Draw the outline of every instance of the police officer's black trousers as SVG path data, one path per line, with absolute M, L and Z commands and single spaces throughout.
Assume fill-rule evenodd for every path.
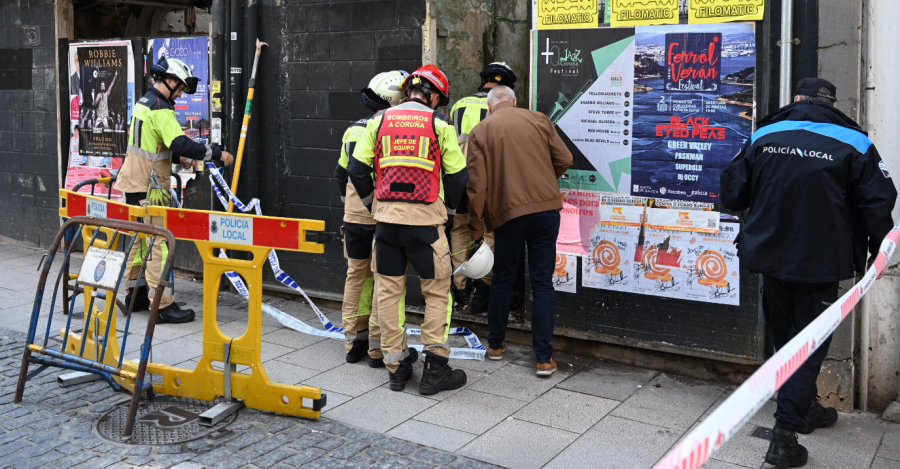
M 767 275 L 763 275 L 763 292 L 764 306 L 767 328 L 777 349 L 781 348 L 803 329 L 814 320 L 838 298 L 838 282 L 818 283 L 802 283 L 782 281 Z M 790 430 L 795 430 L 807 426 L 807 413 L 815 401 L 817 394 L 816 381 L 829 348 L 832 337 L 829 337 L 808 359 L 780 389 L 777 395 L 776 421 L 780 426 Z

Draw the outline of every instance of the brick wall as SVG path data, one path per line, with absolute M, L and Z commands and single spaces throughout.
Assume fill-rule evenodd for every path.
M 0 27 L 0 125 L 0 238 L 31 245 L 49 246 L 59 226 L 57 193 L 59 169 L 57 157 L 58 148 L 57 97 L 55 69 L 56 49 L 54 18 L 54 5 L 52 0 L 27 0 L 16 2 L 0 2 L 0 17 L 5 18 Z
M 277 189 L 274 199 L 263 205 L 274 208 L 283 216 L 326 220 L 327 231 L 337 231 L 341 224 L 343 210 L 333 173 L 338 160 L 342 134 L 351 122 L 371 113 L 361 103 L 359 92 L 376 73 L 395 69 L 414 70 L 421 65 L 422 46 L 421 27 L 425 17 L 425 0 L 359 0 L 350 2 L 328 1 L 296 1 L 281 8 L 280 77 L 276 84 L 278 96 L 268 97 L 279 110 L 276 126 L 260 120 L 261 128 L 278 129 L 277 142 L 266 142 L 265 130 L 259 153 L 277 155 L 274 164 Z M 329 245 L 325 255 L 284 254 L 285 268 L 304 288 L 341 294 L 346 266 L 340 245 Z

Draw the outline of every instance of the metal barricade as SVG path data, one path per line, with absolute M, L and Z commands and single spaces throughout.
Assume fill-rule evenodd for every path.
M 129 221 L 81 216 L 76 216 L 66 221 L 59 230 L 50 249 L 41 262 L 39 282 L 37 287 L 14 402 L 21 402 L 26 381 L 50 367 L 55 367 L 93 374 L 105 379 L 116 390 L 130 389 L 132 395 L 123 437 L 131 436 L 140 395 L 145 392 L 152 399 L 154 390 L 151 381 L 145 379 L 147 371 L 159 304 L 164 288 L 158 288 L 151 302 L 150 313 L 141 346 L 140 360 L 136 363 L 125 359 L 125 350 L 131 326 L 131 312 L 136 298 L 132 297 L 131 305 L 124 305 L 115 299 L 128 267 L 127 254 L 135 243 L 147 238 L 151 247 L 157 242 L 166 241 L 170 252 L 174 253 L 176 245 L 174 235 L 165 228 Z M 79 233 L 85 241 L 85 262 L 79 275 L 69 275 L 71 258 Z M 62 313 L 66 316 L 65 327 L 60 331 L 62 340 L 58 349 L 50 341 L 60 292 L 62 292 Z M 56 275 L 49 306 L 44 305 L 47 283 L 61 244 L 64 250 L 62 262 Z M 72 327 L 77 293 L 84 294 L 84 319 L 80 330 Z M 118 307 L 126 316 L 121 345 L 118 340 L 115 311 Z M 163 266 L 161 279 L 168 279 L 173 257 L 171 255 Z M 124 253 L 119 249 L 125 234 L 133 234 Z M 42 310 L 47 307 L 46 326 L 42 326 Z M 30 364 L 40 365 L 29 373 Z M 98 300 L 105 302 L 103 308 L 97 306 Z M 143 276 L 145 263 L 138 276 Z M 168 282 L 161 280 L 160 285 L 164 287 Z M 70 230 L 74 230 L 74 235 L 69 237 Z M 76 294 L 69 298 L 70 290 Z
M 134 402 L 142 391 L 210 401 L 225 397 L 225 401 L 201 416 L 201 420 L 211 425 L 246 405 L 250 408 L 309 418 L 319 418 L 328 399 L 320 388 L 277 383 L 271 380 L 262 362 L 262 291 L 264 267 L 269 253 L 274 249 L 323 254 L 325 245 L 314 241 L 313 233 L 324 231 L 324 221 L 247 215 L 156 206 L 140 207 L 61 189 L 63 204 L 59 215 L 103 226 L 80 231 L 86 246 L 98 245 L 98 233 L 118 242 L 118 230 L 146 231 L 152 226 L 125 222 L 151 217 L 176 239 L 194 241 L 203 260 L 203 354 L 194 370 L 158 363 L 147 363 L 143 348 L 140 363 L 114 358 L 122 356 L 117 334 L 97 334 L 91 331 L 116 330 L 113 303 L 118 304 L 120 310 L 127 311 L 134 306 L 108 300 L 102 313 L 86 313 L 86 318 L 106 321 L 98 326 L 86 323 L 87 334 L 63 330 L 65 347 L 59 353 L 77 358 L 68 368 L 84 371 L 102 371 L 109 382 L 133 392 Z M 236 337 L 228 336 L 219 328 L 217 302 L 223 274 L 234 271 L 247 281 L 247 331 Z M 43 357 L 46 345 L 34 344 L 34 337 L 30 334 L 19 387 L 28 379 L 27 364 Z M 93 311 L 95 297 L 116 298 L 113 291 L 99 292 L 84 286 L 85 311 Z M 229 259 L 216 256 L 217 249 L 234 249 L 250 253 L 251 259 Z M 137 372 L 142 369 L 160 379 L 151 384 L 142 378 L 137 384 Z M 72 243 L 67 241 L 65 265 L 62 270 L 67 270 Z M 102 348 L 111 352 L 82 356 L 84 352 Z M 41 290 L 46 282 L 45 274 L 35 304 L 35 311 L 39 310 Z M 76 363 L 87 356 L 93 359 L 94 364 Z M 248 366 L 249 372 L 235 372 L 238 365 Z M 156 297 L 171 283 L 162 281 Z M 60 233 L 50 254 L 55 254 L 60 242 Z M 149 355 L 151 337 L 147 336 L 145 349 Z M 161 278 L 166 278 L 171 267 L 167 266 Z M 132 422 L 125 431 L 127 437 L 133 427 Z M 59 278 L 71 278 L 66 271 Z M 71 219 L 63 228 L 71 227 Z M 67 304 L 75 305 L 73 298 Z

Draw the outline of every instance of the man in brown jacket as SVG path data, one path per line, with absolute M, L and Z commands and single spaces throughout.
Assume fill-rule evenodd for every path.
M 488 93 L 490 116 L 476 126 L 470 136 L 467 162 L 469 177 L 468 189 L 471 236 L 480 242 L 484 232 L 493 230 L 495 235 L 494 272 L 489 309 L 488 359 L 502 359 L 507 324 L 511 290 L 523 242 L 526 246 L 533 300 L 533 349 L 537 357 L 537 376 L 550 376 L 557 370 L 550 341 L 553 335 L 555 301 L 552 280 L 562 204 L 557 181 L 573 163 L 573 157 L 545 114 L 517 108 L 514 92 L 506 86 L 497 86 Z

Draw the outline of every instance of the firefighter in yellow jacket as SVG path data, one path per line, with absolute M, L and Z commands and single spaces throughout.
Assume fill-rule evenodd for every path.
M 346 361 L 350 363 L 359 362 L 368 352 L 369 366 L 375 368 L 384 367 L 383 356 L 381 349 L 379 328 L 377 320 L 370 323 L 373 306 L 374 278 L 371 266 L 371 257 L 375 231 L 375 220 L 358 195 L 352 184 L 348 184 L 347 166 L 358 141 L 365 135 L 366 125 L 375 115 L 357 120 L 343 134 L 340 158 L 335 173 L 344 205 L 343 232 L 345 254 L 348 264 L 342 309 L 342 320 L 346 341 Z M 404 71 L 391 71 L 377 74 L 362 91 L 361 97 L 365 106 L 375 113 L 385 110 L 400 103 L 405 95 L 400 87 L 408 74 Z
M 199 79 L 193 76 L 189 67 L 180 60 L 163 58 L 150 69 L 156 84 L 135 104 L 125 160 L 113 187 L 125 193 L 127 203 L 131 205 L 146 203 L 153 205 L 167 205 L 173 163 L 180 163 L 189 168 L 195 160 L 220 160 L 227 166 L 233 163 L 233 156 L 217 146 L 198 143 L 185 135 L 174 111 L 174 101 L 184 93 L 195 94 Z M 159 285 L 162 267 L 168 256 L 168 249 L 164 241 L 156 239 L 150 247 L 150 239 L 136 241 L 129 255 L 126 279 L 131 283 L 140 282 L 138 275 L 145 260 L 147 264 L 145 275 L 147 285 L 131 285 L 125 301 L 126 306 L 130 305 L 135 294 L 133 311 L 140 311 L 149 308 L 152 296 Z M 157 322 L 182 323 L 193 321 L 195 314 L 193 310 L 179 308 L 173 295 L 163 295 L 159 305 Z M 153 220 L 160 217 L 145 217 L 144 223 L 162 225 L 161 220 Z
M 452 308 L 450 301 L 451 266 L 449 245 L 443 227 L 465 190 L 468 177 L 465 159 L 458 145 L 456 132 L 447 116 L 434 110 L 450 101 L 450 86 L 446 76 L 435 65 L 425 65 L 409 75 L 404 82 L 407 101 L 376 116 L 367 123 L 365 135 L 358 142 L 348 165 L 349 177 L 363 203 L 370 208 L 375 201 L 373 215 L 376 221 L 374 256 L 377 316 L 381 331 L 381 346 L 389 373 L 390 390 L 401 391 L 412 374 L 417 352 L 407 346 L 404 315 L 399 306 L 406 282 L 407 264 L 411 264 L 420 277 L 426 306 L 421 338 L 424 348 L 425 362 L 419 392 L 426 395 L 462 387 L 466 381 L 465 371 L 450 368 L 448 339 Z
M 450 115 L 458 134 L 460 148 L 467 155 L 468 138 L 473 128 L 490 114 L 487 97 L 488 91 L 495 86 L 502 85 L 514 88 L 517 78 L 514 72 L 503 62 L 493 62 L 481 70 L 482 85 L 478 92 L 457 101 L 452 108 Z M 468 309 L 468 314 L 480 314 L 487 313 L 490 293 L 491 277 L 487 276 L 481 279 L 471 281 L 462 274 L 453 275 L 452 289 L 454 300 L 460 309 Z M 454 269 L 466 261 L 474 251 L 468 248 L 472 245 L 473 241 L 469 227 L 468 199 L 465 192 L 453 219 L 450 231 L 450 242 L 453 253 L 452 260 Z M 485 233 L 484 239 L 493 250 L 493 233 Z

